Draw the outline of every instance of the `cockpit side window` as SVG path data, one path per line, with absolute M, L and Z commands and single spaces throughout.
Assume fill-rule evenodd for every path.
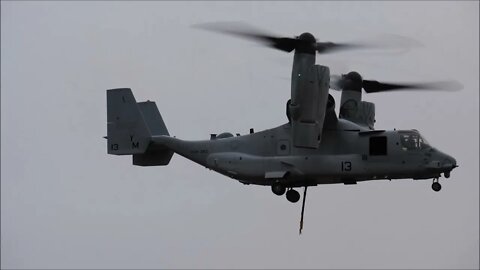
M 400 136 L 400 141 L 402 149 L 402 150 L 407 151 L 411 151 L 424 149 L 429 147 L 428 143 L 422 138 L 418 132 L 412 131 L 401 131 L 399 132 Z

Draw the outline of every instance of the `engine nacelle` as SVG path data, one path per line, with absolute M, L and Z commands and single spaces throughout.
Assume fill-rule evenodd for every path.
M 370 102 L 362 101 L 362 83 L 363 85 L 362 77 L 356 72 L 350 72 L 343 78 L 342 85 L 342 93 L 340 107 L 339 117 L 367 127 L 373 130 L 375 121 L 375 105 Z
M 374 129 L 375 119 L 375 104 L 370 102 L 362 101 L 358 113 L 359 117 L 359 121 L 360 121 L 370 128 L 372 130 Z
M 352 120 L 356 118 L 358 113 L 359 104 L 361 103 L 361 90 L 358 91 L 354 90 L 348 90 L 344 89 L 343 91 L 342 89 L 340 108 L 339 114 L 339 118 L 347 119 L 348 120 Z
M 322 133 L 328 97 L 330 73 L 328 67 L 318 65 L 314 65 L 305 76 L 301 77 L 297 80 L 296 90 L 290 101 L 287 104 L 287 116 L 292 126 L 292 133 L 293 143 L 295 147 L 318 148 Z
M 353 122 L 367 127 L 373 130 L 375 121 L 375 107 L 374 103 L 363 101 L 361 101 L 361 91 L 343 90 L 342 93 L 340 110 L 339 114 L 339 118 L 345 119 Z

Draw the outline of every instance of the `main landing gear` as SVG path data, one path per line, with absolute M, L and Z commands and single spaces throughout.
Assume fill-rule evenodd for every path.
M 286 193 L 286 197 L 289 202 L 295 203 L 299 201 L 300 197 L 300 193 L 292 188 L 289 188 L 288 191 L 285 185 L 279 182 L 274 182 L 276 183 L 273 183 L 271 188 L 273 193 L 279 196 L 281 196 Z M 304 191 L 302 207 L 300 225 L 299 234 L 301 234 L 303 227 L 303 221 L 305 205 L 307 189 L 307 186 L 305 186 Z
M 274 183 L 271 188 L 272 188 L 272 192 L 277 195 L 280 196 L 284 195 L 286 191 L 286 187 L 282 184 L 277 182 L 278 183 Z M 287 196 L 288 198 L 288 193 Z
M 293 203 L 299 202 L 300 196 L 299 192 L 291 188 L 287 189 L 282 183 L 277 182 L 273 184 L 271 188 L 273 193 L 279 196 L 281 196 L 285 194 L 286 192 L 286 196 L 287 200 Z
M 291 189 L 286 192 L 286 196 L 287 200 L 293 203 L 299 202 L 300 196 L 299 192 L 293 189 Z
M 440 191 L 441 189 L 441 185 L 438 181 L 438 178 L 434 178 L 433 181 L 432 185 L 432 189 L 436 192 Z

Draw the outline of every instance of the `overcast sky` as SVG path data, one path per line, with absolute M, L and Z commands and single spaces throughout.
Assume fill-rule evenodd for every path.
M 383 268 L 479 268 L 479 2 L 284 2 L 135 2 L 57 1 L 51 2 L 1 1 L 1 268 Z M 299 237 L 298 228 L 301 207 L 273 194 L 269 187 L 246 186 L 175 155 L 168 167 L 132 167 L 130 157 L 108 156 L 106 150 L 106 88 L 131 87 L 138 101 L 155 100 L 171 134 L 186 139 L 206 139 L 211 134 L 225 131 L 246 134 L 251 126 L 257 131 L 286 123 L 285 104 L 289 97 L 292 55 L 263 47 L 251 42 L 191 28 L 192 24 L 217 21 L 243 21 L 278 34 L 293 36 L 308 31 L 323 41 L 348 41 L 388 34 L 411 37 L 423 45 L 407 52 L 346 52 L 317 57 L 317 63 L 332 66 L 332 73 L 356 70 L 368 79 L 406 81 L 456 79 L 465 86 L 461 92 L 401 92 L 364 95 L 364 99 L 376 103 L 376 129 L 418 129 L 432 145 L 456 158 L 460 167 L 453 171 L 450 179 L 440 179 L 443 189 L 438 193 L 431 191 L 431 180 L 369 181 L 352 186 L 327 185 L 310 188 L 306 207 L 304 233 Z M 338 105 L 340 94 L 334 93 Z

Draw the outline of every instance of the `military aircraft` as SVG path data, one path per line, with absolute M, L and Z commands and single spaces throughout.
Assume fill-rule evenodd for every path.
M 295 188 L 304 187 L 300 234 L 303 226 L 303 216 L 307 187 L 316 185 L 341 183 L 347 185 L 369 180 L 391 179 L 433 179 L 432 189 L 440 192 L 441 186 L 438 180 L 442 174 L 448 179 L 452 170 L 458 166 L 456 160 L 429 144 L 417 130 L 387 130 L 375 129 L 375 107 L 373 103 L 362 101 L 362 88 L 368 93 L 408 89 L 432 89 L 446 85 L 440 83 L 406 84 L 384 83 L 372 80 L 365 80 L 356 72 L 331 77 L 329 67 L 316 64 L 316 54 L 360 47 L 353 44 L 346 44 L 327 42 L 318 42 L 312 34 L 305 33 L 293 38 L 275 36 L 253 31 L 220 31 L 261 41 L 276 49 L 294 53 L 291 80 L 291 97 L 286 104 L 287 124 L 258 132 L 252 129 L 245 135 L 227 133 L 212 134 L 208 140 L 186 141 L 171 136 L 154 102 L 149 101 L 137 103 L 130 88 L 124 88 L 107 90 L 107 154 L 133 156 L 133 164 L 140 166 L 163 166 L 168 165 L 174 153 L 244 184 L 270 186 L 273 193 L 279 196 L 286 194 L 287 200 L 294 203 L 300 200 L 300 194 Z M 340 113 L 336 115 L 334 98 L 328 93 L 330 89 L 341 90 Z

